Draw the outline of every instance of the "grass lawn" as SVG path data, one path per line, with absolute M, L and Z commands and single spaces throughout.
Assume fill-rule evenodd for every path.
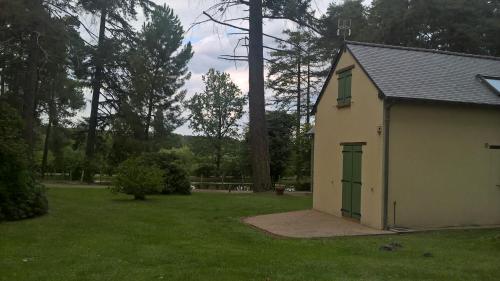
M 136 202 L 123 195 L 114 195 L 103 189 L 53 188 L 49 190 L 50 213 L 43 217 L 17 222 L 0 223 L 0 280 L 135 280 L 262 280 L 496 280 L 500 280 L 500 230 L 444 231 L 404 235 L 338 238 L 309 240 L 303 239 L 283 239 L 271 237 L 240 222 L 241 217 L 253 215 L 310 208 L 312 198 L 288 196 L 278 197 L 271 194 L 245 194 L 197 193 L 191 196 L 153 196 L 145 202 Z M 395 252 L 380 251 L 379 247 L 392 241 L 399 242 L 404 246 Z M 434 257 L 423 257 L 424 252 L 431 252 Z

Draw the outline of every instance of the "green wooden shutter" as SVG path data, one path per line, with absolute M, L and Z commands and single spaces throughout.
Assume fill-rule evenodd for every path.
M 359 219 L 361 216 L 361 188 L 362 184 L 361 180 L 362 158 L 362 146 L 355 144 L 345 144 L 342 151 L 343 157 L 342 186 L 342 215 L 348 217 Z
M 338 105 L 342 106 L 349 105 L 351 101 L 351 90 L 352 74 L 351 70 L 349 70 L 338 74 L 338 97 L 337 99 Z
M 353 218 L 360 218 L 361 216 L 361 176 L 362 166 L 361 168 L 362 162 L 362 149 L 361 145 L 352 145 L 352 167 L 351 190 L 351 214 Z
M 348 71 L 348 73 L 346 73 L 345 82 L 345 87 L 344 100 L 345 104 L 350 104 L 351 100 L 351 87 L 352 75 L 351 71 Z
M 337 101 L 339 105 L 341 103 L 343 99 L 344 89 L 345 80 L 343 78 L 343 73 L 341 73 L 339 74 L 338 83 L 338 96 Z
M 352 147 L 349 145 L 343 145 L 343 161 L 342 184 L 342 208 L 341 210 L 344 216 L 351 216 L 351 186 L 352 164 Z

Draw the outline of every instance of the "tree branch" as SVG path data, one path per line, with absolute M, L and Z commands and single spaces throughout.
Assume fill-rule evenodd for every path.
M 322 33 L 317 28 L 305 22 L 301 21 L 300 20 L 288 17 L 280 16 L 267 15 L 263 15 L 263 18 L 270 19 L 276 19 L 289 20 L 298 24 L 306 27 L 312 30 L 316 33 L 320 35 Z

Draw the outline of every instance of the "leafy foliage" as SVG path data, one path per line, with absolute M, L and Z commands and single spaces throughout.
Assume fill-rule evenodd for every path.
M 333 56 L 334 52 L 343 42 L 343 38 L 337 35 L 337 23 L 339 19 L 345 20 L 350 19 L 352 23 L 352 34 L 348 39 L 353 40 L 405 46 L 418 47 L 496 56 L 500 55 L 500 40 L 498 34 L 498 28 L 500 24 L 500 5 L 499 1 L 481 0 L 417 0 L 413 1 L 403 0 L 373 0 L 370 6 L 363 6 L 363 1 L 359 0 L 339 2 L 332 2 L 327 11 L 318 24 L 322 37 L 319 42 L 325 58 Z
M 176 128 L 183 123 L 181 105 L 187 91 L 180 89 L 191 76 L 187 69 L 187 65 L 193 54 L 190 43 L 183 46 L 184 31 L 178 18 L 169 7 L 164 6 L 155 8 L 151 15 L 151 21 L 145 24 L 138 36 L 137 45 L 130 50 L 128 68 L 131 78 L 132 90 L 129 95 L 129 101 L 131 112 L 127 113 L 136 116 L 140 123 L 144 135 L 144 139 L 148 139 L 150 127 L 154 125 L 155 137 L 161 137 Z
M 164 173 L 161 169 L 148 163 L 144 157 L 133 157 L 126 160 L 119 166 L 111 191 L 133 195 L 135 200 L 144 200 L 146 195 L 159 193 L 162 190 Z
M 0 220 L 15 220 L 27 218 L 45 214 L 48 208 L 44 187 L 35 181 L 33 174 L 30 169 L 28 160 L 26 156 L 28 148 L 23 140 L 21 131 L 22 123 L 15 110 L 10 107 L 4 102 L 0 102 Z
M 366 41 L 367 25 L 368 21 L 367 16 L 368 14 L 367 7 L 363 5 L 363 0 L 354 0 L 352 1 L 346 1 L 339 3 L 333 2 L 329 5 L 325 14 L 320 19 L 318 25 L 320 29 L 321 35 L 316 42 L 316 46 L 319 50 L 321 55 L 319 58 L 323 60 L 329 61 L 331 57 L 335 54 L 334 50 L 338 49 L 342 44 L 344 40 L 342 35 L 337 34 L 339 20 L 351 20 L 351 35 L 346 37 L 348 40 L 359 41 Z
M 268 66 L 267 81 L 266 86 L 272 90 L 274 95 L 271 100 L 278 110 L 292 111 L 302 118 L 308 119 L 310 113 L 311 103 L 320 89 L 325 66 L 324 60 L 322 60 L 316 44 L 317 38 L 308 32 L 286 30 L 282 33 L 288 37 L 287 40 L 290 44 L 278 42 L 278 48 L 270 53 L 272 63 Z
M 268 131 L 271 160 L 270 164 L 271 176 L 273 183 L 277 182 L 283 174 L 289 164 L 289 161 L 293 147 L 292 136 L 293 129 L 295 118 L 283 111 L 273 111 L 267 113 Z
M 144 159 L 149 163 L 159 168 L 163 173 L 161 193 L 166 194 L 191 194 L 191 186 L 188 173 L 185 167 L 187 159 L 183 153 L 179 150 L 164 150 L 157 153 L 149 153 L 144 155 Z
M 207 74 L 202 77 L 206 87 L 202 93 L 198 93 L 186 104 L 190 111 L 190 127 L 196 132 L 202 133 L 207 137 L 211 138 L 213 142 L 215 151 L 215 164 L 219 174 L 222 155 L 222 147 L 225 138 L 238 136 L 238 126 L 237 122 L 241 119 L 244 113 L 243 107 L 246 102 L 246 98 L 242 95 L 241 91 L 236 84 L 232 82 L 229 74 L 210 69 Z

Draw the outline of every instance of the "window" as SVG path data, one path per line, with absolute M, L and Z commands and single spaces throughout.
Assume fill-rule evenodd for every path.
M 500 77 L 484 76 L 480 76 L 482 79 L 487 85 L 487 86 L 499 95 L 500 95 Z
M 337 102 L 338 106 L 346 106 L 350 105 L 351 101 L 351 90 L 352 74 L 352 70 L 350 69 L 338 73 L 338 95 Z
M 500 79 L 485 78 L 485 81 L 500 94 Z
M 492 183 L 492 185 L 497 187 L 500 188 L 500 146 L 498 145 L 490 145 L 490 176 Z

